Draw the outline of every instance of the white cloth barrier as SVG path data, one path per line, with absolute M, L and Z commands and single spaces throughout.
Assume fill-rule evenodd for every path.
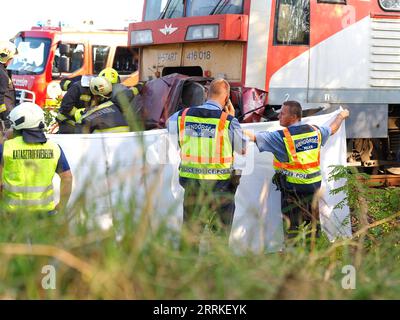
M 122 207 L 127 209 L 130 202 L 135 199 L 135 213 L 145 209 L 152 214 L 153 224 L 165 217 L 170 226 L 179 230 L 182 220 L 183 204 L 183 191 L 178 182 L 179 155 L 165 129 L 134 133 L 78 135 L 49 135 L 50 139 L 62 147 L 70 164 L 74 179 L 73 190 L 70 203 L 83 199 L 88 211 L 101 217 L 109 217 L 102 222 L 106 225 L 112 223 L 111 216 L 117 216 Z M 282 219 L 280 211 L 280 194 L 271 182 L 274 171 L 272 165 L 272 154 L 266 152 L 260 153 L 254 144 L 250 143 L 247 155 L 243 157 L 237 157 L 237 161 L 241 163 L 244 171 L 236 195 L 236 208 L 231 237 L 231 245 L 241 251 L 248 250 L 257 252 L 268 251 L 280 251 L 283 247 L 283 238 Z M 321 153 L 321 167 L 323 175 L 323 201 L 320 201 L 320 214 L 322 226 L 331 241 L 338 237 L 347 237 L 351 235 L 351 224 L 346 222 L 349 216 L 349 208 L 332 209 L 343 198 L 343 194 L 330 195 L 329 190 L 343 185 L 344 181 L 338 182 L 328 181 L 329 165 L 346 164 L 346 145 L 344 124 L 339 131 L 329 139 Z M 278 121 L 243 125 L 246 129 L 255 131 L 266 130 L 270 131 L 279 129 Z M 325 115 L 306 118 L 304 122 L 319 125 L 329 125 L 333 120 L 337 112 Z M 59 179 L 55 178 L 56 197 L 58 197 Z

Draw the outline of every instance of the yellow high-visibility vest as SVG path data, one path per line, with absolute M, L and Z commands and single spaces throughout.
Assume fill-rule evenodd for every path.
M 181 162 L 179 170 L 179 177 L 202 180 L 228 180 L 231 176 L 233 161 L 233 153 L 232 144 L 229 137 L 229 129 L 230 121 L 227 113 L 222 112 L 219 118 L 208 116 L 210 117 L 198 116 L 198 108 L 190 108 L 192 111 L 188 115 L 189 107 L 178 116 L 178 126 L 179 140 L 181 151 Z
M 3 200 L 4 210 L 10 212 L 18 211 L 39 212 L 44 212 L 54 210 L 55 206 L 53 195 L 53 187 L 52 182 L 61 153 L 61 151 L 58 145 L 50 141 L 43 144 L 29 144 L 24 142 L 21 135 L 13 139 L 4 142 L 3 159 L 4 163 L 2 176 L 3 188 Z
M 305 184 L 309 185 L 315 183 L 319 183 L 322 179 L 320 167 L 320 152 L 322 139 L 320 131 L 315 127 L 306 125 L 301 128 L 303 132 L 298 134 L 291 134 L 288 128 L 283 128 L 283 139 L 289 160 L 288 162 L 280 162 L 275 156 L 273 164 L 275 170 L 286 176 L 286 181 L 293 184 Z

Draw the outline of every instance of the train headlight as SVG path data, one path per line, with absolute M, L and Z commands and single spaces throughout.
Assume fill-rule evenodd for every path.
M 150 30 L 139 30 L 137 31 L 132 31 L 131 34 L 131 45 L 140 45 L 149 44 L 153 43 L 152 31 Z
M 57 99 L 61 94 L 62 96 L 62 90 L 59 83 L 54 81 L 52 82 L 50 82 L 48 86 L 46 92 L 47 92 L 47 96 L 51 99 Z
M 198 25 L 194 26 L 190 26 L 187 31 L 185 39 L 188 40 L 197 40 L 214 39 L 218 39 L 219 35 L 219 25 Z

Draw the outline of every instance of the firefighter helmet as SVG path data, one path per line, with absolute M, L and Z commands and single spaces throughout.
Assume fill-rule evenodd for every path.
M 11 59 L 13 58 L 17 51 L 16 47 L 13 43 L 9 42 L 1 42 L 0 45 L 0 63 L 5 64 Z
M 11 127 L 16 130 L 29 129 L 43 129 L 45 126 L 44 112 L 39 106 L 34 103 L 30 102 L 24 102 L 12 109 L 9 115 L 9 119 L 11 123 Z
M 92 94 L 96 96 L 100 96 L 104 98 L 109 98 L 112 92 L 112 84 L 107 78 L 99 76 L 94 78 L 90 81 L 90 90 Z
M 112 84 L 120 83 L 120 78 L 118 72 L 114 69 L 110 67 L 103 69 L 99 74 L 100 77 L 104 77 L 108 79 Z

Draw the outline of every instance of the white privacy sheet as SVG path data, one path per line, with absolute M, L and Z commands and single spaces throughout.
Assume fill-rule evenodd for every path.
M 143 211 L 150 212 L 153 225 L 157 225 L 161 221 L 167 221 L 169 226 L 179 230 L 182 221 L 183 207 L 183 190 L 178 181 L 179 154 L 174 144 L 170 141 L 167 130 L 163 129 L 136 133 L 76 135 L 48 135 L 50 139 L 60 145 L 64 151 L 69 162 L 74 177 L 73 190 L 69 205 L 79 200 L 91 214 L 95 215 L 105 229 L 112 223 L 112 217 L 118 217 L 121 210 L 131 210 L 132 215 L 139 214 Z M 283 247 L 283 231 L 280 207 L 280 192 L 276 191 L 271 179 L 274 173 L 272 165 L 273 155 L 266 152 L 260 153 L 254 143 L 250 143 L 245 157 L 237 156 L 235 161 L 244 169 L 241 181 L 235 197 L 236 207 L 230 242 L 231 246 L 240 251 L 269 252 L 280 251 Z M 328 181 L 330 165 L 346 165 L 346 144 L 344 123 L 339 131 L 329 138 L 321 153 L 321 163 L 323 196 L 319 203 L 322 227 L 332 242 L 335 238 L 351 236 L 351 226 L 348 222 L 349 210 L 347 206 L 333 210 L 334 206 L 343 199 L 344 194 L 330 195 L 329 190 L 343 185 L 346 181 Z M 278 122 L 263 122 L 265 123 L 244 124 L 243 128 L 257 132 L 263 130 L 272 131 L 280 128 Z M 338 112 L 325 115 L 305 118 L 303 122 L 318 125 L 330 125 Z M 57 199 L 59 192 L 59 179 L 56 175 L 54 182 Z

